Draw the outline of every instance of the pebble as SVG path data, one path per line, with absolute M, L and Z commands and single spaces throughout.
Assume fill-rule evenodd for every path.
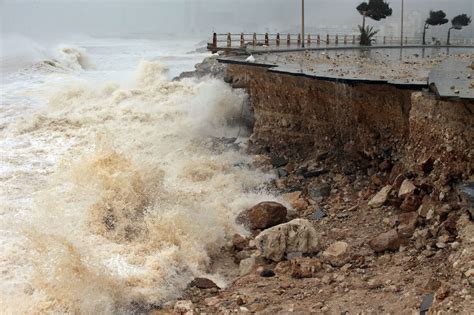
M 272 270 L 266 269 L 264 270 L 260 273 L 261 278 L 262 277 L 274 277 L 275 275 L 275 274 Z

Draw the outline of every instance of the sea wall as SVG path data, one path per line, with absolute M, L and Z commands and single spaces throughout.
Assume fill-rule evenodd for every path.
M 348 84 L 274 72 L 264 67 L 230 64 L 227 68 L 226 80 L 236 87 L 248 89 L 255 118 L 255 122 L 252 139 L 256 144 L 264 145 L 271 151 L 284 152 L 288 155 L 295 154 L 310 155 L 314 152 L 329 151 L 337 152 L 343 157 L 362 156 L 371 159 L 388 159 L 394 161 L 401 161 L 407 166 L 413 166 L 429 158 L 440 159 L 439 163 L 458 161 L 460 165 L 449 165 L 455 170 L 467 174 L 472 173 L 472 156 L 474 104 L 468 101 L 439 101 L 427 93 L 405 89 L 386 84 Z

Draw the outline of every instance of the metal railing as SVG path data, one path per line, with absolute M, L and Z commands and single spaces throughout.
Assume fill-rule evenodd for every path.
M 306 34 L 304 39 L 300 33 L 295 34 L 289 33 L 284 34 L 276 33 L 242 33 L 238 34 L 226 33 L 213 33 L 212 42 L 208 44 L 208 49 L 214 51 L 222 49 L 244 49 L 248 47 L 255 47 L 259 46 L 266 47 L 289 47 L 293 46 L 302 47 L 303 42 L 307 48 L 321 45 L 332 46 L 352 46 L 359 45 L 360 39 L 360 35 L 350 34 Z M 375 36 L 372 42 L 376 45 L 401 45 L 402 41 L 400 37 L 390 36 Z M 422 45 L 422 40 L 418 37 L 407 37 L 403 37 L 403 45 Z M 474 39 L 467 39 L 457 38 L 451 40 L 451 45 L 474 45 Z M 441 39 L 428 41 L 432 45 L 442 45 L 447 44 Z

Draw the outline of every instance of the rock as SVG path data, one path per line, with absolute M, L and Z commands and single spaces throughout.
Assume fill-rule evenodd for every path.
M 315 276 L 317 272 L 322 269 L 322 264 L 320 260 L 312 258 L 306 257 L 302 257 L 294 259 L 290 263 L 289 274 L 294 278 L 298 279 L 307 278 L 311 278 Z
M 474 182 L 467 182 L 458 186 L 458 189 L 461 194 L 466 200 L 466 202 L 470 207 L 472 210 L 474 207 Z
M 234 257 L 235 259 L 233 260 L 237 263 L 241 263 L 239 262 L 241 261 L 250 257 L 251 257 L 254 252 L 254 250 L 243 250 L 238 252 L 237 252 Z
M 264 229 L 286 222 L 287 210 L 284 206 L 278 203 L 274 202 L 262 202 L 251 208 L 242 212 L 237 218 L 237 223 L 246 225 L 249 229 Z
M 278 174 L 279 178 L 286 177 L 288 177 L 289 173 L 286 169 L 282 168 L 279 168 L 277 172 L 278 172 Z
M 321 183 L 319 184 L 313 184 L 308 187 L 308 192 L 309 196 L 313 199 L 317 199 L 322 198 L 329 196 L 331 191 L 331 187 L 327 184 L 325 183 Z
M 285 258 L 289 261 L 294 259 L 303 257 L 303 253 L 301 252 L 293 252 L 291 253 L 287 253 L 286 257 Z
M 272 156 L 274 157 L 271 157 L 271 162 L 272 166 L 276 168 L 280 168 L 286 166 L 288 164 L 288 160 L 284 159 L 286 158 L 276 156 Z
M 323 168 L 320 168 L 316 169 L 310 169 L 303 172 L 303 177 L 307 179 L 310 178 L 316 177 L 329 173 L 329 171 Z
M 387 201 L 392 188 L 392 186 L 390 185 L 388 185 L 383 188 L 369 201 L 368 205 L 373 208 L 378 208 L 384 205 L 386 201 Z
M 434 159 L 431 157 L 428 158 L 424 160 L 420 163 L 420 168 L 422 172 L 426 175 L 427 175 L 433 171 L 434 167 Z
M 398 227 L 398 234 L 402 237 L 406 238 L 410 238 L 413 234 L 415 230 L 417 225 L 418 213 L 416 212 L 409 212 L 407 213 L 403 213 L 399 215 L 399 218 L 400 224 Z
M 177 301 L 174 306 L 174 310 L 176 313 L 183 314 L 193 314 L 193 304 L 191 300 L 180 300 L 182 301 Z
M 399 190 L 403 182 L 406 178 L 405 179 L 405 175 L 401 174 L 395 178 L 393 182 L 392 186 L 394 190 Z
M 235 250 L 241 251 L 248 247 L 249 241 L 244 237 L 238 234 L 235 234 L 232 239 L 232 244 Z
M 421 199 L 420 196 L 413 194 L 409 194 L 411 195 L 406 196 L 401 205 L 400 204 L 400 209 L 405 212 L 409 212 L 416 211 L 418 210 L 421 203 Z
M 367 283 L 368 288 L 372 290 L 377 289 L 383 287 L 383 282 L 381 280 L 377 279 L 373 278 L 375 279 L 370 279 Z
M 260 273 L 261 278 L 262 277 L 274 277 L 275 275 L 274 271 L 268 269 L 266 269 L 264 270 Z
M 425 295 L 422 300 L 420 307 L 420 313 L 421 315 L 425 315 L 428 312 L 432 305 L 434 300 L 434 293 L 430 293 L 430 294 Z
M 318 208 L 314 213 L 313 213 L 311 218 L 314 220 L 320 220 L 327 216 L 327 215 L 323 210 Z
M 212 280 L 205 278 L 195 278 L 190 284 L 191 287 L 196 287 L 200 289 L 206 289 L 219 288 Z
M 470 277 L 474 277 L 474 269 L 472 268 L 468 270 L 464 273 L 465 277 L 469 278 Z
M 340 242 L 336 242 L 331 245 L 324 251 L 322 255 L 325 261 L 326 261 L 335 267 L 340 267 L 346 264 L 350 259 L 349 246 L 346 242 L 338 241 Z
M 232 82 L 232 78 L 226 77 L 225 72 L 227 67 L 223 64 L 218 62 L 216 56 L 210 56 L 212 57 L 205 58 L 202 62 L 195 65 L 195 71 L 185 72 L 181 73 L 179 76 L 174 78 L 173 81 L 179 81 L 186 78 L 201 78 L 207 76 L 209 76 L 221 79 L 227 79 L 228 83 Z
M 216 307 L 220 303 L 220 299 L 219 298 L 214 296 L 215 297 L 211 297 L 204 299 L 204 304 L 209 307 Z
M 239 268 L 240 277 L 248 274 L 251 273 L 256 266 L 256 259 L 255 257 L 251 257 L 240 261 Z
M 401 244 L 401 241 L 397 231 L 393 229 L 387 232 L 380 234 L 369 242 L 369 246 L 376 252 L 382 252 L 386 250 L 398 250 Z
M 294 191 L 296 192 L 287 193 L 282 196 L 285 200 L 287 200 L 293 209 L 298 210 L 305 210 L 308 206 L 309 205 L 307 201 L 302 198 L 301 199 L 302 193 L 301 191 Z
M 430 214 L 434 214 L 435 209 L 435 205 L 434 203 L 429 196 L 425 196 L 423 199 L 422 203 L 419 207 L 417 211 L 419 216 L 423 218 L 427 218 L 430 212 L 432 213 Z
M 300 279 L 305 278 L 311 278 L 315 276 L 322 268 L 322 264 L 320 260 L 314 258 L 306 257 L 298 257 L 290 261 L 283 261 L 278 263 L 274 269 L 276 273 L 288 275 L 294 278 Z
M 287 261 L 282 261 L 277 264 L 274 269 L 274 271 L 278 274 L 289 274 L 291 269 L 291 261 L 285 260 Z
M 399 190 L 398 195 L 399 198 L 404 198 L 409 195 L 413 194 L 416 190 L 416 186 L 408 179 L 405 179 L 402 183 Z
M 300 219 L 296 219 L 286 223 L 270 228 L 260 233 L 256 238 L 257 247 L 260 251 L 263 257 L 277 262 L 281 261 L 285 256 L 285 254 L 295 252 L 301 252 L 304 254 L 310 254 L 316 252 L 319 248 L 318 236 L 312 224 L 308 220 Z

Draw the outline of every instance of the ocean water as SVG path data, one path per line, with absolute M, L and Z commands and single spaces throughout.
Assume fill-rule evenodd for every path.
M 43 47 L 24 38 L 11 39 L 10 50 L 3 49 L 0 104 L 0 314 L 59 313 L 98 314 L 133 313 L 137 305 L 157 305 L 178 296 L 195 276 L 206 276 L 225 286 L 225 280 L 218 274 L 208 274 L 212 259 L 236 232 L 245 233 L 233 220 L 240 211 L 262 200 L 276 200 L 263 187 L 273 176 L 251 168 L 251 158 L 241 151 L 229 148 L 215 139 L 238 136 L 240 127 L 237 122 L 248 95 L 214 79 L 171 81 L 180 72 L 193 69 L 193 65 L 209 54 L 189 53 L 199 47 L 195 41 L 179 42 L 136 39 L 102 39 L 86 38 L 69 43 Z M 246 138 L 237 140 L 243 148 Z

